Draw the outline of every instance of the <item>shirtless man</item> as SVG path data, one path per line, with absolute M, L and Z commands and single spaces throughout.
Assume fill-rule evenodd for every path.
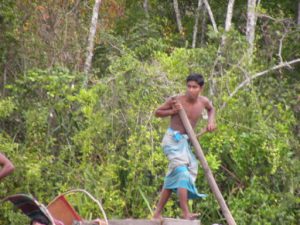
M 10 160 L 6 158 L 3 154 L 0 153 L 0 167 L 2 166 L 2 168 L 0 168 L 0 177 L 0 181 L 5 177 L 14 171 L 15 168 L 14 167 Z
M 205 197 L 206 195 L 198 193 L 195 184 L 198 168 L 198 164 L 191 150 L 186 131 L 178 113 L 180 109 L 184 109 L 194 130 L 198 120 L 199 120 L 202 115 L 203 110 L 207 110 L 208 116 L 208 124 L 206 130 L 210 132 L 216 128 L 215 119 L 215 111 L 211 102 L 205 97 L 200 95 L 203 89 L 204 80 L 201 74 L 191 74 L 186 78 L 187 89 L 185 94 L 170 98 L 166 102 L 156 109 L 155 114 L 156 117 L 171 117 L 170 125 L 162 141 L 162 146 L 169 161 L 169 165 L 168 172 L 164 180 L 164 184 L 158 204 L 153 217 L 155 219 L 162 219 L 161 213 L 172 192 L 177 192 L 184 219 L 195 219 L 198 215 L 189 212 L 188 205 L 188 199 L 199 198 Z

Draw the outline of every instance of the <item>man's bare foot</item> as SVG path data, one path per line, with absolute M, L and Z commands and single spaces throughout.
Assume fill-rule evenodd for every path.
M 193 220 L 197 219 L 200 215 L 201 214 L 194 213 L 190 213 L 188 214 L 183 216 L 183 219 L 189 220 Z

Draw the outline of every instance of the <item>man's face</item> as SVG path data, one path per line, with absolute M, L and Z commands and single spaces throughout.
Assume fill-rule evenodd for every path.
M 195 100 L 197 99 L 199 95 L 202 90 L 202 86 L 201 88 L 200 85 L 195 81 L 190 81 L 188 82 L 187 83 L 187 91 L 186 93 L 187 97 L 191 99 L 191 100 Z

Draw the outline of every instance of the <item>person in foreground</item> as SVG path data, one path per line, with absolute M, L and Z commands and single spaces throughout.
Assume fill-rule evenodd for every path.
M 11 161 L 5 157 L 6 156 L 0 153 L 0 167 L 3 167 L 1 168 L 0 169 L 0 181 L 5 177 L 12 173 L 13 172 L 15 168 Z
M 187 77 L 186 81 L 187 89 L 185 94 L 175 96 L 168 99 L 160 106 L 156 109 L 155 114 L 156 117 L 171 117 L 170 124 L 162 141 L 162 146 L 165 154 L 169 161 L 168 170 L 164 180 L 163 189 L 161 193 L 160 198 L 153 216 L 153 219 L 161 219 L 163 209 L 169 198 L 172 192 L 177 192 L 182 213 L 182 218 L 191 220 L 196 219 L 198 215 L 190 212 L 188 206 L 188 199 L 202 198 L 207 196 L 204 194 L 199 194 L 195 186 L 195 182 L 198 170 L 198 163 L 193 153 L 192 152 L 187 133 L 181 120 L 178 111 L 184 109 L 194 130 L 198 121 L 202 115 L 203 110 L 207 110 L 208 116 L 208 123 L 206 130 L 210 132 L 216 129 L 215 118 L 215 111 L 211 102 L 205 97 L 201 95 L 204 84 L 204 79 L 202 75 L 198 74 L 192 74 Z

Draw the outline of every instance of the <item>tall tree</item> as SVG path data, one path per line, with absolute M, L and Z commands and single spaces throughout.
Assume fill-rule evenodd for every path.
M 248 52 L 250 56 L 251 54 L 252 56 L 254 46 L 255 32 L 256 21 L 257 19 L 255 12 L 256 6 L 256 0 L 248 0 L 247 11 L 247 19 L 246 34 L 246 38 L 249 44 Z
M 192 48 L 195 48 L 196 44 L 198 30 L 199 20 L 200 12 L 203 2 L 203 0 L 198 0 L 198 4 L 195 15 L 195 22 L 193 30 L 193 37 L 192 44 Z
M 143 5 L 143 6 L 145 13 L 146 17 L 149 18 L 149 7 L 148 0 L 144 0 Z
M 227 32 L 231 29 L 231 25 L 233 12 L 234 1 L 236 0 L 229 0 L 228 2 L 227 11 L 225 25 L 225 32 Z M 222 47 L 225 43 L 226 36 L 224 35 L 222 35 L 221 44 Z
M 211 22 L 213 26 L 214 31 L 217 32 L 218 32 L 217 26 L 215 21 L 214 16 L 212 12 L 211 8 L 208 2 L 208 0 L 204 0 L 204 3 L 208 12 Z
M 93 12 L 90 29 L 88 40 L 87 54 L 85 63 L 84 68 L 84 73 L 85 73 L 87 77 L 86 78 L 85 85 L 87 84 L 88 80 L 88 74 L 91 68 L 91 64 L 93 55 L 94 44 L 94 40 L 96 32 L 98 16 L 101 0 L 95 0 L 95 3 L 93 8 Z
M 175 12 L 176 19 L 178 28 L 178 30 L 182 36 L 184 34 L 183 32 L 183 28 L 181 20 L 180 10 L 179 9 L 178 2 L 177 0 L 173 0 L 173 4 Z
M 297 24 L 300 25 L 300 0 L 298 0 L 298 13 L 297 20 Z
M 205 35 L 207 27 L 207 11 L 205 7 L 204 7 L 202 11 L 202 19 L 201 28 L 200 41 L 201 46 L 204 43 L 205 39 Z
M 229 0 L 228 2 L 227 11 L 225 25 L 225 31 L 229 31 L 231 27 L 232 16 L 233 14 L 233 8 L 235 0 Z

